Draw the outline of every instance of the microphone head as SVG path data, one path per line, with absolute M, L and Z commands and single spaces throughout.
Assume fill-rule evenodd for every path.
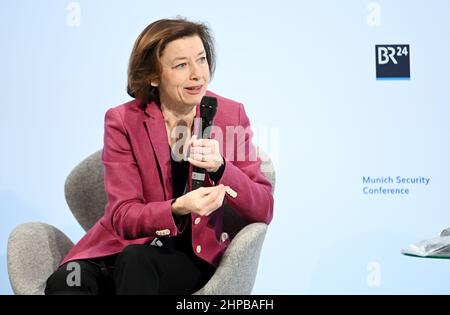
M 200 106 L 200 117 L 208 121 L 212 121 L 217 111 L 217 98 L 215 97 L 204 96 L 201 101 Z

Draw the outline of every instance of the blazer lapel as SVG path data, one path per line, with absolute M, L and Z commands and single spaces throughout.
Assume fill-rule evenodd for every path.
M 167 133 L 162 113 L 159 107 L 156 103 L 152 102 L 147 105 L 145 112 L 148 116 L 145 120 L 146 129 L 155 155 L 162 184 L 164 188 L 165 198 L 167 200 L 171 199 L 173 195 L 172 186 L 172 174 L 170 156 L 170 151 Z
M 162 113 L 159 106 L 154 102 L 147 104 L 145 112 L 148 117 L 145 120 L 146 129 L 157 161 L 159 173 L 160 173 L 161 183 L 163 186 L 166 200 L 173 198 L 172 175 L 170 151 L 167 132 Z M 192 191 L 192 185 L 191 181 L 192 173 L 192 164 L 189 164 L 188 187 L 188 191 Z M 194 119 L 194 126 L 193 134 L 199 135 L 199 119 Z M 197 104 L 195 118 L 200 118 L 200 108 Z

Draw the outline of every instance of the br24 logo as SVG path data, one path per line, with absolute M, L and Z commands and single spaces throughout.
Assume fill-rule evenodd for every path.
M 408 56 L 409 52 L 409 45 L 393 46 L 391 46 L 377 45 L 378 64 L 383 65 L 389 63 L 391 60 L 394 64 L 398 64 L 396 57 Z

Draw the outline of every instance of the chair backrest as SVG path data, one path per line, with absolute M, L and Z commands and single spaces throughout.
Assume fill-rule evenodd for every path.
M 76 219 L 86 232 L 103 216 L 105 206 L 107 202 L 107 198 L 104 188 L 104 172 L 101 160 L 102 150 L 99 150 L 88 157 L 78 164 L 71 172 L 67 178 L 65 184 L 65 197 L 69 207 Z
M 102 217 L 107 200 L 104 185 L 103 166 L 101 160 L 102 150 L 99 150 L 88 157 L 75 167 L 68 176 L 65 183 L 65 196 L 69 207 L 75 217 L 86 232 Z M 224 222 L 224 230 L 228 232 L 232 238 L 247 223 L 243 220 L 227 205 L 225 205 Z M 258 147 L 258 155 L 262 161 L 261 170 L 272 184 L 272 192 L 274 191 L 275 185 L 275 173 L 273 164 L 269 157 Z

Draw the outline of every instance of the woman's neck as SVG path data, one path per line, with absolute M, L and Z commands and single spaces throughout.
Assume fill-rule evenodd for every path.
M 184 108 L 181 110 L 168 107 L 161 103 L 161 109 L 164 119 L 167 134 L 168 138 L 168 142 L 171 147 L 177 147 L 176 143 L 179 143 L 178 149 L 175 148 L 176 154 L 182 156 L 186 154 L 187 146 L 185 146 L 185 142 L 191 138 L 191 132 L 196 112 L 196 106 L 189 108 Z
M 166 104 L 161 104 L 161 109 L 166 125 L 171 129 L 177 126 L 181 123 L 181 124 L 186 126 L 191 127 L 196 113 L 196 106 L 180 108 L 164 105 Z

